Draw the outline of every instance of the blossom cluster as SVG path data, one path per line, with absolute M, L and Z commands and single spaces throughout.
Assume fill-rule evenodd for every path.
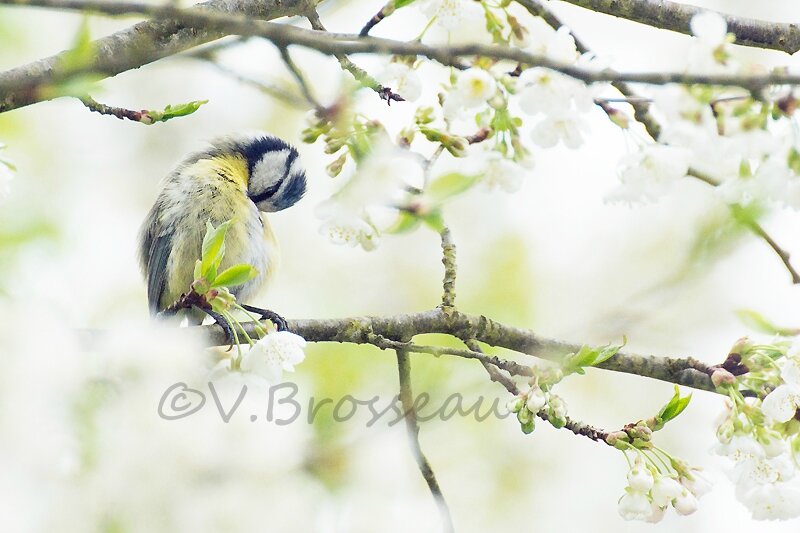
M 560 145 L 575 149 L 583 143 L 587 132 L 585 115 L 594 108 L 592 87 L 566 76 L 539 67 L 515 72 L 512 65 L 480 59 L 464 70 L 441 70 L 442 76 L 430 78 L 439 89 L 423 84 L 419 72 L 426 62 L 405 57 L 393 57 L 375 78 L 412 105 L 404 104 L 410 122 L 398 131 L 389 131 L 378 119 L 365 119 L 353 94 L 343 94 L 333 106 L 312 113 L 304 138 L 308 143 L 323 139 L 326 152 L 334 157 L 327 170 L 342 183 L 337 191 L 317 209 L 322 233 L 334 243 L 374 250 L 384 234 L 412 228 L 423 222 L 437 230 L 443 203 L 481 183 L 488 189 L 513 193 L 521 188 L 533 163 L 532 150 Z M 433 0 L 420 3 L 421 12 L 439 29 L 452 33 L 468 17 L 483 16 L 487 33 L 495 43 L 518 47 L 569 66 L 584 61 L 568 28 L 554 29 L 538 16 L 522 22 L 509 12 L 508 6 L 452 0 Z M 452 168 L 459 168 L 460 184 L 449 187 L 445 199 L 438 195 L 439 183 L 454 181 Z M 424 38 L 430 23 L 419 38 Z
M 535 416 L 545 417 L 548 422 L 557 428 L 564 427 L 567 422 L 567 409 L 566 402 L 559 396 L 550 391 L 546 385 L 544 389 L 534 382 L 531 386 L 523 388 L 518 394 L 508 402 L 507 407 L 510 412 L 515 413 L 520 424 L 523 432 L 527 434 L 532 433 L 535 428 Z
M 800 422 L 797 418 L 800 407 L 800 344 L 796 341 L 787 348 L 783 342 L 772 345 L 758 345 L 742 339 L 733 349 L 750 372 L 739 378 L 746 386 L 750 385 L 757 396 L 745 396 L 731 385 L 724 385 L 731 400 L 719 422 L 717 433 L 719 443 L 715 450 L 717 454 L 726 458 L 730 465 L 729 475 L 736 488 L 736 497 L 752 512 L 754 519 L 788 519 L 800 516 Z M 760 400 L 759 396 L 770 391 Z
M 625 493 L 618 502 L 618 512 L 625 520 L 641 520 L 651 522 L 659 522 L 670 505 L 679 515 L 688 515 L 697 511 L 698 499 L 710 489 L 710 483 L 696 470 L 687 469 L 681 462 L 667 456 L 672 466 L 666 474 L 661 472 L 667 465 L 662 460 L 660 465 L 650 457 L 658 455 L 654 453 L 649 456 L 644 452 L 638 451 L 627 475 L 628 484 L 625 488 Z

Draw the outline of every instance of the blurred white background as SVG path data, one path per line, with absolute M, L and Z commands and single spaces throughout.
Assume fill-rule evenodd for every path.
M 410 312 L 435 307 L 440 296 L 439 238 L 427 230 L 385 239 L 374 252 L 335 246 L 320 235 L 313 208 L 338 187 L 323 171 L 329 161 L 319 146 L 298 143 L 305 116 L 196 60 L 176 56 L 105 81 L 97 100 L 138 110 L 205 98 L 210 102 L 193 115 L 150 127 L 88 112 L 77 100 L 60 99 L 0 115 L 0 138 L 18 169 L 10 195 L 0 206 L 3 339 L 29 334 L 28 342 L 0 340 L 1 356 L 37 352 L 36 363 L 8 375 L 26 380 L 21 402 L 38 394 L 81 348 L 63 349 L 54 330 L 23 327 L 49 316 L 71 328 L 127 331 L 148 322 L 145 290 L 135 257 L 138 227 L 157 194 L 159 182 L 185 155 L 219 134 L 258 129 L 297 143 L 309 176 L 309 194 L 298 206 L 270 217 L 282 248 L 282 267 L 272 288 L 259 303 L 294 319 Z M 706 230 L 724 222 L 727 210 L 704 185 L 689 182 L 658 204 L 631 207 L 604 201 L 616 184 L 617 164 L 631 142 L 597 110 L 588 142 L 579 150 L 538 150 L 520 193 L 509 195 L 477 188 L 455 202 L 446 213 L 459 252 L 458 302 L 463 311 L 483 314 L 566 341 L 600 344 L 627 337 L 630 351 L 697 358 L 718 364 L 738 337 L 751 333 L 735 316 L 736 309 L 755 309 L 781 325 L 798 326 L 800 294 L 775 255 L 759 239 L 745 233 L 711 245 Z M 243 473 L 254 463 L 265 476 L 240 483 L 230 479 L 199 494 L 194 480 L 173 475 L 170 463 L 193 453 L 213 431 L 234 432 L 216 418 L 191 437 L 177 440 L 171 456 L 155 453 L 139 466 L 107 470 L 106 486 L 91 486 L 89 494 L 142 499 L 142 508 L 157 518 L 136 530 L 167 531 L 158 518 L 182 510 L 181 530 L 188 530 L 214 508 L 234 508 L 258 494 L 258 508 L 246 507 L 236 525 L 210 521 L 222 530 L 347 531 L 438 531 L 438 514 L 408 450 L 403 425 L 364 427 L 364 419 L 338 424 L 330 420 L 279 427 L 244 423 L 209 455 L 252 457 L 230 471 Z M 624 522 L 616 512 L 627 469 L 621 453 L 540 423 L 532 436 L 523 435 L 514 421 L 463 419 L 422 423 L 421 440 L 449 503 L 458 532 L 516 529 L 560 531 L 790 531 L 798 524 L 752 522 L 710 451 L 715 442 L 714 420 L 724 407 L 721 397 L 696 391 L 687 413 L 656 436 L 660 446 L 707 470 L 716 485 L 692 517 L 669 515 L 657 525 Z M 690 38 L 555 3 L 551 5 L 579 37 L 618 71 L 681 70 Z M 295 375 L 303 398 L 323 395 L 390 398 L 397 392 L 394 355 L 362 347 L 314 345 Z M 672 385 L 592 370 L 587 376 L 570 378 L 559 388 L 572 416 L 608 429 L 654 414 L 672 393 Z M 11 68 L 70 47 L 81 16 L 42 10 L 1 8 L 0 13 L 0 69 Z M 481 367 L 458 359 L 413 356 L 415 387 L 441 398 L 452 392 L 505 400 L 502 389 L 488 381 Z M 223 54 L 224 63 L 256 79 L 292 81 L 270 44 L 251 42 Z M 149 441 L 137 417 L 155 416 L 156 387 L 150 404 L 129 405 L 131 417 L 106 421 L 110 444 L 136 452 Z M 721 1 L 697 3 L 734 14 L 783 21 L 800 20 L 800 7 L 792 1 Z M 294 55 L 323 101 L 334 96 L 343 76 L 334 60 L 300 49 Z M 384 2 L 372 0 L 324 6 L 320 11 L 329 30 L 355 32 Z M 762 221 L 771 234 L 800 260 L 800 215 L 787 209 Z M 414 108 L 401 102 L 388 107 L 363 90 L 362 105 L 391 128 L 402 124 Z M 425 19 L 409 7 L 378 28 L 376 35 L 412 38 Z M 92 36 L 98 37 L 129 25 L 136 19 L 91 18 Z M 736 48 L 736 52 L 768 64 L 793 64 L 797 59 L 778 53 Z M 70 514 L 69 499 L 55 497 L 35 513 Z M 34 423 L 41 413 L 20 409 L 41 440 L 49 439 L 48 426 Z M 22 419 L 5 417 L 0 433 L 16 434 Z M 353 58 L 373 73 L 384 64 L 383 58 Z M 127 477 L 138 469 L 155 471 L 141 480 Z M 161 480 L 176 492 L 162 498 L 158 485 Z M 157 500 L 175 502 L 170 511 L 158 509 Z M 30 502 L 45 501 L 45 493 L 33 491 Z

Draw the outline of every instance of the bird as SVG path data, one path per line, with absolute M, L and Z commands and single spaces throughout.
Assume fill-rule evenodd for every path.
M 305 195 L 307 184 L 305 171 L 300 163 L 297 149 L 280 138 L 263 133 L 221 137 L 210 141 L 208 149 L 188 155 L 163 181 L 161 190 L 142 225 L 139 236 L 139 257 L 141 269 L 146 282 L 149 310 L 152 315 L 158 315 L 168 309 L 186 293 L 194 279 L 194 264 L 201 256 L 202 244 L 208 221 L 215 227 L 231 219 L 225 239 L 225 255 L 219 271 L 236 264 L 250 264 L 258 271 L 257 277 L 230 289 L 244 309 L 260 313 L 262 318 L 270 318 L 279 329 L 286 329 L 286 321 L 274 312 L 242 304 L 260 292 L 268 283 L 276 270 L 279 260 L 278 244 L 265 214 L 280 211 L 295 205 Z M 212 311 L 195 309 L 185 312 L 191 323 L 202 323 L 205 314 L 211 315 L 229 335 L 229 329 Z

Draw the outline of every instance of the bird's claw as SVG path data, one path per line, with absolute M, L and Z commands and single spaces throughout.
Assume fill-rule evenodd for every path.
M 205 313 L 213 319 L 217 325 L 221 327 L 225 336 L 225 343 L 229 345 L 227 352 L 230 351 L 234 346 L 234 332 L 229 322 L 220 314 L 210 309 L 205 309 L 196 305 L 195 308 L 200 310 Z
M 241 305 L 245 310 L 249 312 L 258 314 L 262 320 L 267 319 L 271 321 L 276 327 L 277 331 L 288 331 L 288 324 L 285 318 L 273 311 L 248 305 Z

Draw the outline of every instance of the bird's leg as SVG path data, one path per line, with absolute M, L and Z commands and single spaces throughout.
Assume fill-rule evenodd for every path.
M 197 309 L 211 317 L 215 322 L 218 325 L 222 328 L 225 336 L 225 342 L 229 344 L 228 352 L 234 347 L 234 333 L 230 324 L 221 314 L 216 312 L 209 308 L 205 308 L 199 305 L 194 305 L 193 308 Z
M 240 304 L 242 308 L 249 312 L 259 314 L 262 320 L 267 319 L 274 323 L 278 331 L 288 331 L 288 324 L 285 318 L 273 311 L 252 306 L 244 304 Z

